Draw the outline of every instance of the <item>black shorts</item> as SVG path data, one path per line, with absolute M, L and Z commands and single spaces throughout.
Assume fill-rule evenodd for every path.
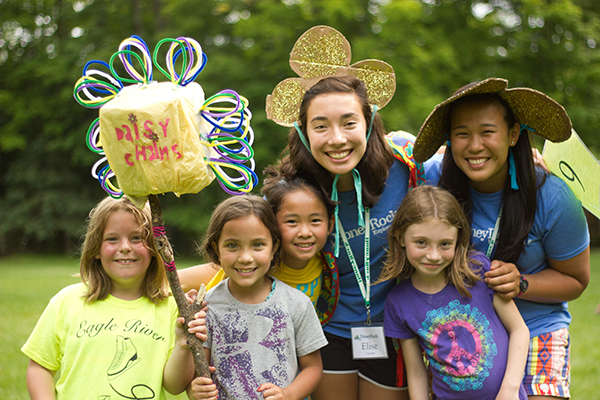
M 389 390 L 399 390 L 407 387 L 405 375 L 405 371 L 401 349 L 396 350 L 392 338 L 386 337 L 386 341 L 388 352 L 388 359 L 364 359 L 354 360 L 352 354 L 352 345 L 350 339 L 341 337 L 325 332 L 326 337 L 328 341 L 328 345 L 320 349 L 323 365 L 324 374 L 344 374 L 357 373 L 362 378 L 376 385 Z

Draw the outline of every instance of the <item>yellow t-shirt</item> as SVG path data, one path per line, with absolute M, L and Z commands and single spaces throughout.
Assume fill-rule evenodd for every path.
M 56 383 L 57 400 L 141 398 L 166 400 L 166 392 L 162 387 L 163 368 L 174 347 L 175 335 L 175 321 L 179 313 L 174 299 L 170 297 L 156 304 L 144 297 L 131 301 L 126 301 L 109 295 L 106 299 L 88 304 L 81 298 L 86 288 L 82 282 L 65 288 L 52 298 L 22 350 L 30 358 L 49 370 L 60 370 L 60 377 Z M 177 398 L 186 398 L 184 394 Z
M 299 270 L 290 268 L 281 261 L 278 268 L 273 271 L 270 275 L 279 279 L 288 285 L 301 291 L 307 295 L 311 300 L 315 307 L 321 291 L 323 266 L 318 254 L 311 258 L 306 266 Z M 207 285 L 207 291 L 223 280 L 228 277 L 221 268 L 219 271 Z

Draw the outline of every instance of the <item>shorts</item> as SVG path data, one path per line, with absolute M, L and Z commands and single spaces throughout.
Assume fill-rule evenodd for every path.
M 563 328 L 550 333 L 540 335 L 531 339 L 525 373 L 523 382 L 528 395 L 553 396 L 570 398 L 570 338 L 568 328 Z
M 324 332 L 329 344 L 320 350 L 323 363 L 323 374 L 350 374 L 357 373 L 359 377 L 368 381 L 373 384 L 388 390 L 392 390 L 397 391 L 406 389 L 407 387 L 401 350 L 396 351 L 392 339 L 386 336 L 386 341 L 388 352 L 388 359 L 366 359 L 354 360 L 352 354 L 352 345 L 350 339 L 341 337 Z M 402 371 L 397 374 L 397 364 Z

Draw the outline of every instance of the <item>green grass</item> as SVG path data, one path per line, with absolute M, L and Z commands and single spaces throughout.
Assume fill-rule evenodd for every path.
M 0 356 L 0 400 L 24 400 L 29 398 L 26 390 L 25 375 L 28 359 L 20 350 L 34 327 L 50 298 L 66 285 L 79 282 L 79 278 L 73 276 L 79 270 L 77 257 L 17 255 L 0 259 Z M 600 315 L 595 315 L 594 310 L 600 299 L 600 251 L 593 251 L 591 261 L 591 282 L 584 294 L 578 299 L 569 304 L 573 319 L 570 330 L 572 342 L 572 399 L 589 399 L 598 398 L 598 389 L 600 385 L 600 349 L 598 337 L 600 333 Z M 178 267 L 182 268 L 195 264 L 198 260 L 178 260 Z
M 573 318 L 570 328 L 571 340 L 571 374 L 572 378 L 571 393 L 573 399 L 599 399 L 598 391 L 600 387 L 600 367 L 598 363 L 600 359 L 600 316 L 593 313 L 600 300 L 600 251 L 596 250 L 591 253 L 591 279 L 589 285 L 580 298 L 569 303 L 569 309 Z

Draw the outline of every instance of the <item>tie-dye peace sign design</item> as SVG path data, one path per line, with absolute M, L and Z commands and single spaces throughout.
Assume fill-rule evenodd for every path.
M 488 377 L 493 366 L 493 360 L 498 351 L 493 340 L 493 335 L 488 319 L 475 307 L 461 304 L 456 299 L 444 307 L 428 312 L 427 317 L 418 333 L 430 346 L 425 349 L 432 367 L 437 370 L 445 383 L 455 391 L 476 390 L 482 388 L 484 380 Z

